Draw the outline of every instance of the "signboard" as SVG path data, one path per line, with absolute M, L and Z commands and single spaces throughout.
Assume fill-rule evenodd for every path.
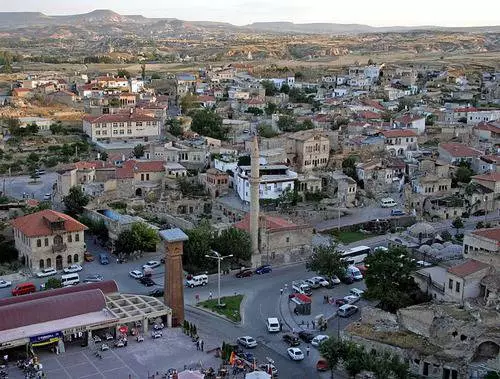
M 30 337 L 30 341 L 31 343 L 35 343 L 42 342 L 48 340 L 60 338 L 62 337 L 62 333 L 60 331 L 56 331 L 56 332 L 49 333 L 47 334 Z

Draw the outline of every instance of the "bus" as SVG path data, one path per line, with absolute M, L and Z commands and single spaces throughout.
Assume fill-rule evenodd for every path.
M 342 252 L 342 260 L 347 260 L 350 266 L 351 265 L 357 265 L 363 263 L 365 259 L 371 252 L 371 248 L 367 246 L 358 246 L 353 248 L 352 248 Z

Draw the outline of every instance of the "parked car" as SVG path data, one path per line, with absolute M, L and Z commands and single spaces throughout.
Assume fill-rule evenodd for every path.
M 158 289 L 155 289 L 149 293 L 149 296 L 156 297 L 163 297 L 164 295 L 164 290 L 160 288 L 156 288 Z
M 316 289 L 320 288 L 321 284 L 320 286 L 319 282 L 312 278 L 308 279 L 306 279 L 305 282 L 311 289 Z
M 90 262 L 94 261 L 94 257 L 91 253 L 87 252 L 84 252 L 84 261 L 86 262 Z
M 121 339 L 118 340 L 114 342 L 114 346 L 120 348 L 118 347 L 123 347 L 125 346 L 125 342 Z
M 350 294 L 354 296 L 361 297 L 364 293 L 364 291 L 357 288 L 351 288 L 350 290 Z
M 4 288 L 8 287 L 12 285 L 12 282 L 11 281 L 1 280 L 0 281 L 0 288 Z
M 139 279 L 140 283 L 147 287 L 150 287 L 156 285 L 156 283 L 149 277 L 143 277 Z
M 298 337 L 297 336 L 293 334 L 288 333 L 283 335 L 283 340 L 292 347 L 300 345 L 300 341 Z
M 330 284 L 330 282 L 323 277 L 319 276 L 317 276 L 310 279 L 313 280 L 322 287 L 328 287 Z
M 261 274 L 270 273 L 272 272 L 272 268 L 271 265 L 263 265 L 259 267 L 255 270 L 255 273 L 260 275 Z
M 405 212 L 399 209 L 394 209 L 392 210 L 391 211 L 391 216 L 402 216 L 406 214 Z
M 234 275 L 238 278 L 249 277 L 253 275 L 253 271 L 250 269 L 245 269 L 240 271 Z
M 188 275 L 186 282 L 186 286 L 193 288 L 196 286 L 204 286 L 208 284 L 208 276 L 205 274 L 200 274 L 202 275 L 197 275 L 189 277 Z
M 93 337 L 93 341 L 96 343 L 100 343 L 102 340 L 98 335 L 94 335 Z
M 78 264 L 73 264 L 63 270 L 66 273 L 73 273 L 81 271 L 84 268 Z
M 40 278 L 55 275 L 57 274 L 57 272 L 55 268 L 48 268 L 41 270 L 42 271 L 36 273 L 36 276 Z
M 389 198 L 382 198 L 380 202 L 381 207 L 383 208 L 387 208 L 396 206 L 397 204 L 393 199 L 388 197 Z
M 343 304 L 337 311 L 337 315 L 340 317 L 345 317 L 343 318 L 349 317 L 354 314 L 358 311 L 358 307 L 350 304 Z
M 105 343 L 103 343 L 100 348 L 101 351 L 105 351 L 109 350 L 109 345 Z
M 259 369 L 269 374 L 269 372 L 271 372 L 273 377 L 277 377 L 278 375 L 278 370 L 274 364 L 266 363 L 268 364 L 261 364 L 259 365 Z
M 151 261 L 145 262 L 147 263 L 142 266 L 143 269 L 153 269 L 160 266 L 162 264 L 158 261 L 154 260 L 149 260 Z
M 105 335 L 104 339 L 107 341 L 113 340 L 114 338 L 112 334 L 108 332 Z
M 43 198 L 44 201 L 50 201 L 52 198 L 52 194 L 48 193 L 44 195 Z
M 292 360 L 296 360 L 296 361 L 305 359 L 304 358 L 304 355 L 302 351 L 299 348 L 295 347 L 291 347 L 287 349 L 287 352 L 289 356 Z
M 154 339 L 161 338 L 162 336 L 162 331 L 160 330 L 153 330 L 151 334 L 151 337 Z
M 428 267 L 432 266 L 432 263 L 424 261 L 420 260 L 422 261 L 417 261 L 416 263 L 417 267 Z
M 299 332 L 298 335 L 304 342 L 309 343 L 312 341 L 315 336 L 312 332 L 302 330 L 302 331 Z
M 331 284 L 336 285 L 341 283 L 340 279 L 335 275 L 333 276 L 332 276 L 330 280 Z
M 132 278 L 136 279 L 140 279 L 144 276 L 142 272 L 138 270 L 133 270 L 129 272 L 129 274 Z
M 316 347 L 317 347 L 324 341 L 330 338 L 329 337 L 328 335 L 317 335 L 312 339 L 311 344 Z
M 354 283 L 354 279 L 350 276 L 344 276 L 341 278 L 341 282 L 345 284 L 350 284 Z
M 348 296 L 344 296 L 344 298 L 343 298 L 347 305 L 348 304 L 353 304 L 359 301 L 360 299 L 360 297 L 355 295 L 346 295 Z
M 329 366 L 327 360 L 323 358 L 321 358 L 317 361 L 316 365 L 316 369 L 319 371 L 325 371 L 329 370 Z
M 249 336 L 243 336 L 237 338 L 237 343 L 248 348 L 253 348 L 257 346 L 257 342 L 253 337 Z
M 99 274 L 94 274 L 92 275 L 88 275 L 83 281 L 83 283 L 88 283 L 99 282 L 103 281 L 103 276 Z

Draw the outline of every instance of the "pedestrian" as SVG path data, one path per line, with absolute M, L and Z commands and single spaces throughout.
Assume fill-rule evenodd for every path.
M 204 342 L 205 341 L 201 340 L 201 345 L 200 343 L 201 347 L 201 350 L 203 353 L 204 349 Z
M 196 293 L 195 298 L 196 302 L 198 303 L 200 298 L 198 293 L 197 295 Z
M 6 354 L 3 356 L 4 364 L 7 365 L 8 363 L 8 354 Z
M 280 333 L 282 331 L 283 327 L 283 323 L 280 319 L 279 323 L 280 327 Z
M 284 292 L 283 288 L 280 288 L 280 295 L 283 295 L 283 290 Z
M 212 299 L 213 298 L 213 294 L 211 290 L 209 293 L 209 299 Z
M 308 329 L 309 329 L 309 322 L 308 320 L 306 324 Z
M 311 321 L 312 325 L 312 328 L 315 329 L 315 321 L 313 320 Z
M 196 346 L 197 350 L 200 350 L 200 342 L 198 339 L 196 342 Z
M 307 346 L 306 351 L 306 356 L 309 356 L 310 352 L 310 348 L 311 347 Z
M 326 295 L 324 295 L 323 300 L 323 304 L 329 303 L 328 302 L 328 296 Z

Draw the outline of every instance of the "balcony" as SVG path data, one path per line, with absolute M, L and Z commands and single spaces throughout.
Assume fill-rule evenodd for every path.
M 68 246 L 64 243 L 60 244 L 56 244 L 52 246 L 52 250 L 54 254 L 55 253 L 66 251 L 67 247 Z

